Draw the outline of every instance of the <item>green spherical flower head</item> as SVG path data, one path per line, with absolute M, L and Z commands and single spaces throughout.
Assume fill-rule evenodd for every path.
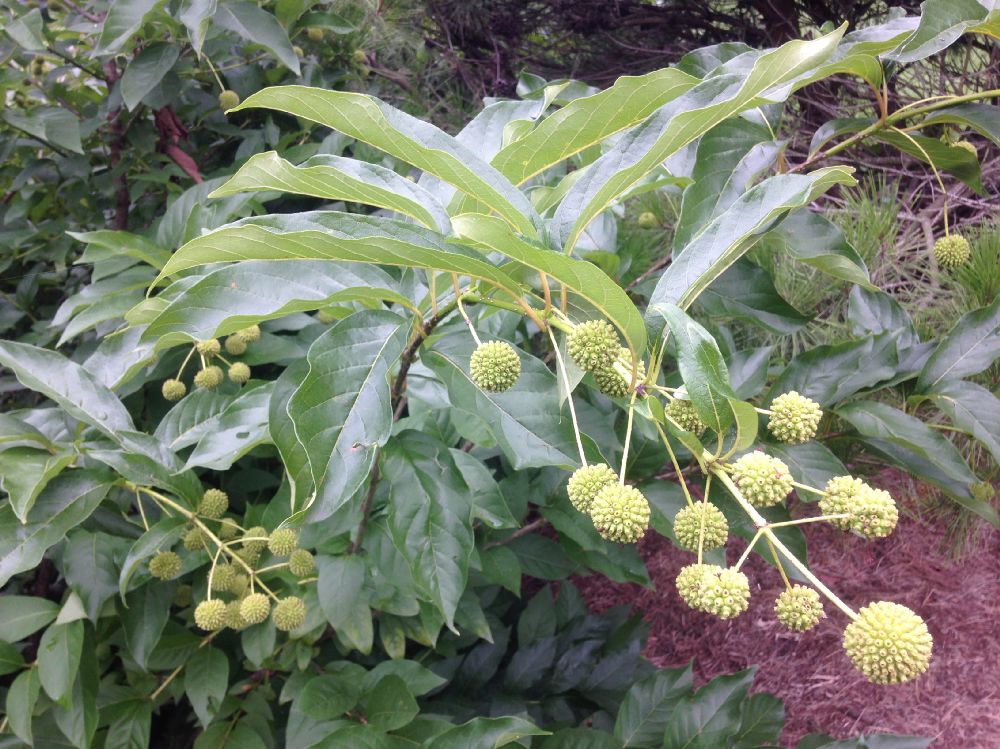
M 229 590 L 234 578 L 237 574 L 237 570 L 231 565 L 227 564 L 220 564 L 215 567 L 214 572 L 211 573 L 211 590 L 219 592 L 224 592 Z
M 593 373 L 594 379 L 600 391 L 609 397 L 616 398 L 622 398 L 628 395 L 630 391 L 632 364 L 633 360 L 630 352 L 626 347 L 620 347 L 619 356 L 616 361 L 628 375 L 622 376 L 613 366 Z M 637 368 L 637 382 L 642 382 L 646 375 L 644 363 L 640 361 Z
M 723 546 L 728 538 L 728 524 L 724 515 L 715 505 L 709 502 L 698 502 L 679 511 L 674 519 L 673 530 L 678 546 L 689 551 L 697 551 L 703 534 L 702 549 L 707 551 Z
M 339 318 L 331 311 L 327 309 L 322 309 L 317 312 L 316 318 L 321 324 L 328 325 L 333 323 Z
M 250 581 L 249 577 L 245 574 L 239 573 L 234 575 L 228 589 L 229 592 L 237 596 L 243 596 L 249 587 Z
M 217 339 L 209 339 L 207 340 L 197 341 L 195 347 L 198 353 L 205 356 L 217 356 L 221 351 L 221 345 Z
M 747 609 L 750 596 L 749 582 L 746 576 L 742 572 L 732 569 L 715 568 L 706 572 L 701 595 L 701 609 L 724 620 L 736 617 Z
M 289 556 L 294 551 L 298 548 L 298 532 L 290 528 L 279 528 L 272 532 L 269 537 L 267 544 L 268 550 L 276 556 L 281 557 Z
M 198 551 L 206 548 L 207 538 L 200 528 L 196 527 L 188 530 L 183 539 L 183 544 L 184 548 L 190 551 Z
M 759 450 L 744 455 L 732 465 L 732 474 L 733 480 L 743 493 L 745 498 L 753 505 L 759 507 L 768 507 L 781 503 L 792 490 L 793 479 L 786 464 L 782 461 Z
M 275 627 L 279 630 L 288 632 L 302 625 L 305 620 L 306 608 L 304 601 L 300 597 L 290 596 L 278 601 L 273 610 L 272 617 Z
M 968 141 L 963 140 L 963 141 L 954 142 L 953 146 L 964 149 L 974 156 L 978 157 L 978 151 L 975 145 Z
M 240 605 L 240 613 L 243 619 L 249 624 L 258 624 L 266 620 L 270 613 L 270 602 L 267 596 L 261 593 L 251 593 L 243 599 Z
M 969 259 L 971 253 L 968 241 L 961 235 L 952 234 L 938 239 L 933 246 L 933 253 L 939 266 L 945 269 L 951 269 L 965 264 Z
M 225 349 L 227 353 L 236 356 L 244 354 L 248 348 L 248 344 L 243 339 L 236 335 L 230 335 L 225 342 Z
M 481 343 L 472 355 L 470 362 L 470 369 L 472 380 L 482 389 L 489 392 L 504 392 L 514 385 L 519 377 L 521 369 L 520 359 L 511 345 L 502 341 L 491 341 L 486 343 Z
M 306 31 L 309 40 L 315 42 L 321 42 L 324 38 L 324 32 L 322 28 L 318 27 L 308 27 Z
M 895 603 L 882 601 L 873 603 L 861 609 L 857 619 L 847 626 L 843 640 L 844 649 L 856 668 L 871 682 L 877 684 L 898 684 L 908 682 L 925 672 L 930 662 L 933 640 L 922 618 L 906 607 Z
M 185 396 L 187 389 L 185 384 L 181 381 L 177 379 L 169 379 L 163 382 L 161 390 L 163 396 L 167 401 L 174 402 L 180 400 Z
M 229 506 L 228 496 L 223 490 L 212 488 L 205 491 L 198 505 L 198 514 L 211 519 L 218 519 L 225 513 Z
M 572 505 L 580 512 L 589 513 L 595 498 L 600 491 L 607 486 L 616 483 L 618 478 L 615 472 L 606 464 L 587 465 L 577 470 L 571 475 L 567 485 L 567 492 Z
M 613 363 L 620 349 L 620 344 L 617 332 L 611 324 L 605 320 L 593 320 L 577 325 L 568 338 L 568 351 L 574 362 L 583 370 L 593 372 L 609 368 Z
M 233 539 L 239 534 L 240 530 L 238 525 L 234 520 L 227 518 L 221 520 L 217 534 L 220 539 L 224 541 L 228 541 Z
M 208 631 L 216 631 L 222 629 L 226 624 L 226 603 L 218 599 L 202 601 L 195 609 L 195 622 L 200 629 Z
M 686 431 L 699 434 L 705 430 L 706 426 L 697 413 L 691 401 L 675 398 L 670 401 L 665 410 L 667 415 L 679 426 Z
M 894 501 L 889 493 L 883 490 L 866 486 L 855 495 L 849 509 L 851 516 L 851 530 L 867 538 L 879 538 L 889 536 L 895 528 L 898 521 L 898 510 Z
M 620 543 L 633 543 L 642 538 L 648 526 L 651 512 L 648 502 L 642 493 L 636 488 L 615 483 L 606 486 L 598 492 L 590 508 L 590 514 L 594 524 L 600 535 L 606 539 Z
M 812 628 L 825 616 L 819 594 L 814 589 L 801 585 L 796 584 L 779 595 L 776 600 L 774 608 L 777 620 L 790 630 L 796 632 L 804 632 Z
M 819 500 L 819 507 L 823 515 L 833 515 L 850 514 L 856 495 L 864 490 L 867 486 L 862 480 L 849 476 L 841 476 L 830 479 L 825 488 L 825 495 Z M 852 521 L 851 517 L 831 519 L 829 522 L 841 530 L 850 530 Z
M 226 604 L 225 613 L 225 626 L 233 630 L 240 631 L 250 625 L 242 615 L 241 610 L 241 601 L 231 601 Z
M 309 551 L 302 549 L 297 549 L 290 554 L 288 566 L 290 572 L 297 577 L 305 577 L 312 573 L 315 569 L 315 560 L 313 556 Z
M 790 391 L 775 398 L 770 406 L 771 414 L 768 427 L 774 437 L 783 442 L 790 444 L 799 444 L 807 442 L 815 437 L 822 414 L 819 404 L 795 391 Z
M 194 378 L 194 386 L 209 390 L 213 390 L 223 382 L 224 376 L 220 367 L 212 365 L 197 372 Z
M 991 502 L 996 495 L 996 489 L 987 481 L 981 481 L 971 485 L 971 492 L 974 498 L 982 502 Z
M 703 604 L 703 593 L 705 584 L 713 571 L 721 571 L 722 568 L 715 565 L 699 564 L 691 564 L 682 568 L 676 578 L 676 587 L 679 595 L 686 604 L 693 609 L 704 611 Z
M 161 551 L 151 558 L 148 565 L 150 574 L 154 577 L 163 580 L 170 580 L 177 576 L 181 569 L 182 563 L 179 555 L 172 551 Z
M 224 112 L 238 106 L 240 102 L 240 96 L 235 91 L 227 89 L 221 92 L 218 98 L 219 106 Z
M 249 366 L 242 362 L 236 362 L 229 367 L 228 374 L 229 379 L 233 382 L 240 385 L 244 384 L 250 379 L 251 373 Z
M 647 211 L 640 214 L 638 218 L 638 226 L 643 229 L 653 229 L 657 227 L 659 223 L 655 214 L 651 212 Z
M 250 344 L 258 341 L 261 336 L 261 330 L 258 324 L 254 324 L 236 332 L 234 336 L 242 339 L 245 343 Z

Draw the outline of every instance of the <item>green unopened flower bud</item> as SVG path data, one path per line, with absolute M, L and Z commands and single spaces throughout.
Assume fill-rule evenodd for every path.
M 298 532 L 290 528 L 279 528 L 272 532 L 269 537 L 267 544 L 268 550 L 274 555 L 280 557 L 288 556 L 298 548 Z
M 992 501 L 996 495 L 996 489 L 987 481 L 981 481 L 972 485 L 970 489 L 973 497 L 981 502 L 992 502 Z
M 198 513 L 206 518 L 217 519 L 221 517 L 226 511 L 229 505 L 228 496 L 223 490 L 212 488 L 205 491 L 198 505 Z
M 599 534 L 606 539 L 620 543 L 633 543 L 642 538 L 648 526 L 651 512 L 648 502 L 639 489 L 614 483 L 606 486 L 598 492 L 590 508 L 590 515 Z
M 647 211 L 640 214 L 638 218 L 638 226 L 643 229 L 655 229 L 659 223 L 654 213 Z
M 568 351 L 574 362 L 583 370 L 593 372 L 610 368 L 621 349 L 618 335 L 613 326 L 605 320 L 592 320 L 577 325 L 573 330 L 568 339 Z
M 194 383 L 196 387 L 202 388 L 208 390 L 213 390 L 223 382 L 224 376 L 220 367 L 212 365 L 197 372 L 194 378 Z
M 235 335 L 231 335 L 225 339 L 225 348 L 226 352 L 234 356 L 239 356 L 245 353 L 248 347 L 247 342 L 240 337 Z
M 228 541 L 233 539 L 239 534 L 240 529 L 237 523 L 229 517 L 221 520 L 217 534 L 220 539 L 224 541 Z
M 172 579 L 177 576 L 181 569 L 182 563 L 179 555 L 172 551 L 161 551 L 154 555 L 150 560 L 148 565 L 151 576 L 163 580 L 167 580 Z
M 681 569 L 676 579 L 676 587 L 679 595 L 688 606 L 696 610 L 703 610 L 703 593 L 705 584 L 708 579 L 708 574 L 714 570 L 722 570 L 717 565 L 697 564 L 689 564 Z
M 218 98 L 220 108 L 225 112 L 239 105 L 240 101 L 240 96 L 235 91 L 227 89 L 221 92 Z
M 706 426 L 697 413 L 691 401 L 675 398 L 670 401 L 665 410 L 666 414 L 679 426 L 686 431 L 699 434 L 705 430 Z
M 771 414 L 768 425 L 769 430 L 776 439 L 789 444 L 799 444 L 807 442 L 815 437 L 822 414 L 819 404 L 795 391 L 790 391 L 776 397 L 770 406 Z
M 797 584 L 784 591 L 777 597 L 774 608 L 777 620 L 790 630 L 796 632 L 804 632 L 812 628 L 825 616 L 819 594 L 814 589 Z
M 208 631 L 216 631 L 222 629 L 226 624 L 226 603 L 218 599 L 202 601 L 195 609 L 195 622 L 199 628 Z
M 318 27 L 308 27 L 306 31 L 309 40 L 315 42 L 321 42 L 324 38 L 324 32 L 322 28 Z
M 208 540 L 207 537 L 200 528 L 196 527 L 189 530 L 184 536 L 183 543 L 184 548 L 190 551 L 198 551 L 205 548 Z
M 514 385 L 519 377 L 521 369 L 520 360 L 516 352 L 510 344 L 502 341 L 491 341 L 479 345 L 473 354 L 470 361 L 470 371 L 473 382 L 482 389 L 489 392 L 504 392 Z
M 242 362 L 235 362 L 229 367 L 228 374 L 229 379 L 233 382 L 240 385 L 244 384 L 250 379 L 251 373 L 249 366 Z
M 180 400 L 185 396 L 187 389 L 185 383 L 177 379 L 168 379 L 163 382 L 161 390 L 163 396 L 167 401 L 174 402 Z
M 906 607 L 895 603 L 882 601 L 870 604 L 859 611 L 857 619 L 847 626 L 843 640 L 844 649 L 856 668 L 870 681 L 877 684 L 897 684 L 910 681 L 926 671 L 932 654 L 933 640 L 922 618 Z
M 730 467 L 734 483 L 739 487 L 747 501 L 757 507 L 769 507 L 782 502 L 792 489 L 793 480 L 786 463 L 759 450 L 744 455 Z
M 313 556 L 309 551 L 302 549 L 297 549 L 289 556 L 288 568 L 291 573 L 297 577 L 305 577 L 312 573 L 315 569 L 315 560 Z
M 217 339 L 209 339 L 196 342 L 195 347 L 198 353 L 205 356 L 217 356 L 221 351 L 221 345 Z
M 239 631 L 247 627 L 250 623 L 246 621 L 241 612 L 241 602 L 236 600 L 226 603 L 225 616 L 226 614 L 225 626 L 234 630 Z
M 700 541 L 704 550 L 710 550 L 723 546 L 727 540 L 729 528 L 725 516 L 714 504 L 704 501 L 683 508 L 675 515 L 673 530 L 678 546 L 689 551 L 698 551 Z
M 221 564 L 216 566 L 214 570 L 211 574 L 211 588 L 213 591 L 222 592 L 228 591 L 237 573 L 236 569 L 232 566 L 228 564 Z
M 270 613 L 270 602 L 267 596 L 261 593 L 251 593 L 243 599 L 240 605 L 240 612 L 244 620 L 249 624 L 258 624 L 266 620 Z
M 248 575 L 241 573 L 236 573 L 233 577 L 228 589 L 229 592 L 239 597 L 243 596 L 249 587 L 250 581 Z
M 261 330 L 258 324 L 254 324 L 236 332 L 234 336 L 242 340 L 247 344 L 251 344 L 258 341 L 261 336 Z
M 938 264 L 941 268 L 950 269 L 963 265 L 969 260 L 971 253 L 968 241 L 962 235 L 952 234 L 938 239 L 933 246 L 933 253 Z
M 595 497 L 606 486 L 616 483 L 618 478 L 615 472 L 606 464 L 587 465 L 576 470 L 569 479 L 567 486 L 567 492 L 572 505 L 580 512 L 589 513 Z
M 266 529 L 261 526 L 254 526 L 246 531 L 243 538 L 243 549 L 255 549 L 261 553 L 267 545 L 269 535 Z
M 735 617 L 747 610 L 750 596 L 749 582 L 745 574 L 735 569 L 714 568 L 707 571 L 702 585 L 701 604 L 701 609 L 722 619 L 729 619 Z
M 272 617 L 275 627 L 282 631 L 291 631 L 302 625 L 305 620 L 306 612 L 306 607 L 304 602 L 300 597 L 288 596 L 278 601 L 274 607 Z
M 628 395 L 631 390 L 631 375 L 633 359 L 630 350 L 624 347 L 620 347 L 617 362 L 628 375 L 624 376 L 617 371 L 613 366 L 593 372 L 593 377 L 600 391 L 609 397 L 616 398 L 622 398 Z M 637 383 L 641 383 L 645 378 L 645 367 L 643 362 L 639 361 L 637 367 Z

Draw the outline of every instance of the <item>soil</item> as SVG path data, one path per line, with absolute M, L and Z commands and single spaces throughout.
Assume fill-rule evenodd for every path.
M 700 681 L 758 664 L 755 690 L 772 692 L 785 702 L 787 722 L 781 739 L 790 748 L 807 733 L 826 733 L 838 739 L 879 732 L 932 737 L 931 749 L 1000 749 L 1000 533 L 982 527 L 958 559 L 946 543 L 946 522 L 913 516 L 914 501 L 903 500 L 900 524 L 892 537 L 872 542 L 839 532 L 823 523 L 805 525 L 811 569 L 855 610 L 873 600 L 890 600 L 906 605 L 924 617 L 935 640 L 930 670 L 912 684 L 884 687 L 873 686 L 857 673 L 843 652 L 840 638 L 848 618 L 828 603 L 827 616 L 814 630 L 803 634 L 791 634 L 775 621 L 771 607 L 784 586 L 777 572 L 754 554 L 745 567 L 753 594 L 748 612 L 727 623 L 687 608 L 676 593 L 674 578 L 681 567 L 692 562 L 692 556 L 652 533 L 640 545 L 656 590 L 616 583 L 594 576 L 576 581 L 594 611 L 629 602 L 642 612 L 651 626 L 645 655 L 658 666 L 677 667 L 693 660 L 696 676 Z M 742 539 L 730 539 L 727 552 L 731 564 L 746 546 Z M 891 489 L 907 485 L 890 474 L 874 484 Z

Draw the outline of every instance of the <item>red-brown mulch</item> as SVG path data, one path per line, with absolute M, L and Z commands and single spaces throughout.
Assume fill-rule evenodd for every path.
M 929 671 L 910 685 L 883 687 L 871 685 L 855 671 L 842 650 L 841 635 L 848 618 L 828 603 L 827 616 L 813 631 L 795 636 L 773 620 L 772 606 L 783 585 L 776 571 L 754 554 L 745 567 L 753 594 L 748 612 L 728 623 L 689 609 L 678 597 L 674 584 L 676 573 L 693 558 L 656 534 L 649 534 L 640 547 L 657 590 L 650 591 L 632 584 L 616 584 L 597 576 L 576 581 L 592 609 L 600 612 L 613 605 L 632 604 L 645 614 L 651 629 L 645 655 L 659 666 L 678 667 L 693 659 L 696 677 L 703 680 L 758 664 L 755 690 L 772 692 L 785 702 L 787 721 L 782 739 L 790 747 L 808 733 L 825 732 L 839 739 L 880 732 L 933 737 L 930 749 L 997 749 L 1000 745 L 1000 533 L 985 531 L 961 559 L 955 560 L 945 548 L 943 523 L 907 517 L 905 509 L 896 532 L 888 539 L 872 542 L 842 534 L 822 523 L 802 526 L 808 540 L 810 568 L 854 609 L 874 600 L 893 600 L 923 615 L 934 638 L 934 655 Z M 741 539 L 730 539 L 727 557 L 732 564 L 746 545 Z

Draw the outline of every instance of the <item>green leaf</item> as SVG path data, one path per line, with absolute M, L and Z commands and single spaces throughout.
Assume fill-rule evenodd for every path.
M 14 574 L 36 567 L 49 548 L 63 539 L 68 531 L 80 524 L 91 515 L 111 488 L 111 475 L 95 470 L 76 470 L 60 475 L 51 481 L 39 496 L 24 525 L 14 519 L 12 510 L 7 506 L 0 509 L 0 586 L 5 585 Z
M 508 226 L 497 218 L 479 215 L 465 214 L 453 219 L 454 232 L 464 243 L 486 252 L 493 251 L 499 252 L 528 267 L 552 277 L 591 304 L 620 329 L 630 349 L 640 356 L 646 349 L 646 331 L 641 315 L 621 287 L 596 266 L 531 244 L 513 233 Z
M 922 127 L 940 124 L 955 124 L 970 128 L 992 141 L 995 145 L 1000 145 L 1000 106 L 973 102 L 969 102 L 938 110 L 933 112 L 920 123 Z
M 308 352 L 309 371 L 289 400 L 286 409 L 292 421 L 298 441 L 306 448 L 317 493 L 310 515 L 314 521 L 328 517 L 345 504 L 363 483 L 372 468 L 378 449 L 389 438 L 392 422 L 388 373 L 400 356 L 409 337 L 409 322 L 389 311 L 362 311 L 339 321 L 313 343 Z
M 46 45 L 44 37 L 44 22 L 40 8 L 33 8 L 26 13 L 6 23 L 3 30 L 9 36 L 19 45 L 27 51 L 42 51 L 46 49 Z
M 516 554 L 505 546 L 499 546 L 485 550 L 480 549 L 480 559 L 483 575 L 492 583 L 500 585 L 520 597 L 522 572 L 520 563 Z
M 84 625 L 80 619 L 64 624 L 55 623 L 47 628 L 41 639 L 38 652 L 38 667 L 41 684 L 50 698 L 68 708 L 66 700 L 70 693 L 80 665 L 84 636 Z
M 448 681 L 417 661 L 400 659 L 398 660 L 383 660 L 366 675 L 362 683 L 362 690 L 367 691 L 371 689 L 381 680 L 383 676 L 391 674 L 400 677 L 414 696 L 422 696 L 446 684 Z
M 623 742 L 624 747 L 639 747 L 659 745 L 678 701 L 692 690 L 693 683 L 692 668 L 690 664 L 686 668 L 659 670 L 631 687 L 625 696 L 619 708 L 614 728 L 614 735 Z
M 427 228 L 448 234 L 451 229 L 448 213 L 428 191 L 388 168 L 354 159 L 322 154 L 313 157 L 297 166 L 282 158 L 274 150 L 252 156 L 231 179 L 213 192 L 210 197 L 224 197 L 242 192 L 274 190 L 326 199 L 360 203 L 394 211 L 419 221 Z
M 590 222 L 616 199 L 661 164 L 668 157 L 719 123 L 740 112 L 758 105 L 762 94 L 790 82 L 831 55 L 844 33 L 841 29 L 814 40 L 789 42 L 779 48 L 760 55 L 753 67 L 743 75 L 727 74 L 706 79 L 658 110 L 638 126 L 622 135 L 610 149 L 594 163 L 569 192 L 557 211 L 550 230 L 555 244 L 571 250 Z
M 831 478 L 850 474 L 840 460 L 821 442 L 811 441 L 800 445 L 768 443 L 765 448 L 766 452 L 786 463 L 797 482 L 822 490 Z M 806 502 L 814 502 L 819 500 L 819 495 L 799 490 L 797 495 L 800 500 Z
M 20 382 L 26 387 L 41 393 L 55 401 L 73 417 L 94 427 L 113 438 L 117 430 L 134 430 L 130 415 L 117 396 L 79 365 L 52 351 L 13 341 L 0 341 L 0 364 L 12 370 Z
M 132 545 L 122 564 L 118 582 L 118 591 L 123 600 L 130 589 L 130 581 L 140 565 L 159 551 L 168 549 L 180 538 L 186 527 L 186 521 L 180 517 L 165 517 L 153 525 Z
M 493 529 L 517 527 L 518 524 L 489 468 L 482 461 L 462 450 L 452 448 L 450 454 L 470 490 L 469 498 L 474 518 L 481 520 Z
M 60 607 L 55 603 L 46 599 L 32 596 L 22 596 L 5 594 L 0 600 L 0 639 L 10 643 L 19 642 L 55 620 Z
M 299 57 L 295 52 L 286 32 L 276 19 L 273 14 L 260 8 L 254 3 L 243 0 L 223 0 L 218 4 L 218 9 L 212 19 L 214 25 L 230 30 L 247 40 L 264 48 L 296 76 L 300 75 Z
M 497 749 L 529 736 L 546 736 L 548 732 L 519 717 L 507 716 L 492 718 L 478 717 L 436 736 L 423 744 L 424 749 Z
M 229 685 L 229 662 L 225 654 L 217 648 L 210 646 L 197 649 L 186 664 L 184 671 L 184 688 L 191 705 L 203 726 L 208 726 L 220 707 Z
M 945 382 L 938 386 L 929 397 L 940 410 L 945 413 L 956 427 L 966 432 L 981 442 L 991 454 L 996 462 L 1000 464 L 1000 399 L 985 388 L 972 382 L 954 380 Z
M 832 277 L 855 284 L 872 291 L 876 288 L 871 284 L 866 264 L 855 248 L 848 242 L 840 228 L 824 216 L 811 210 L 801 210 L 790 214 L 775 228 L 768 233 L 765 241 L 791 257 Z
M 902 44 L 886 57 L 899 63 L 906 63 L 918 61 L 947 48 L 967 31 L 975 31 L 990 16 L 987 7 L 975 0 L 927 0 L 921 4 L 921 13 L 918 27 Z
M 145 237 L 127 231 L 113 230 L 95 230 L 87 232 L 78 232 L 68 231 L 67 235 L 87 245 L 78 262 L 89 262 L 96 263 L 102 260 L 110 260 L 123 257 L 134 258 L 157 269 L 162 268 L 170 256 L 169 252 Z
M 715 678 L 692 695 L 682 698 L 677 705 L 672 720 L 667 724 L 663 742 L 664 749 L 715 749 L 726 744 L 731 737 L 738 734 L 740 725 L 741 705 L 753 680 L 754 668 L 736 674 Z
M 276 381 L 269 408 L 269 416 L 268 427 L 271 438 L 281 457 L 290 486 L 291 495 L 290 500 L 291 509 L 296 512 L 302 509 L 310 499 L 314 489 L 308 453 L 305 446 L 297 437 L 294 423 L 288 413 L 287 406 L 290 398 L 296 391 L 308 371 L 308 362 L 304 359 L 300 359 L 282 373 Z
M 29 745 L 33 745 L 32 722 L 33 713 L 40 693 L 40 681 L 37 669 L 32 668 L 22 672 L 12 683 L 7 693 L 6 702 L 6 712 L 10 727 L 13 733 Z
M 417 703 L 403 679 L 396 675 L 390 674 L 383 677 L 374 688 L 363 697 L 359 706 L 361 711 L 367 717 L 367 725 L 378 731 L 394 731 L 406 726 L 415 718 L 419 711 Z
M 79 154 L 84 153 L 81 141 L 80 122 L 76 115 L 65 109 L 49 107 L 38 107 L 25 114 L 15 110 L 7 109 L 2 113 L 2 119 L 13 127 L 38 140 L 43 144 L 58 149 L 63 149 Z
M 854 185 L 855 181 L 850 175 L 851 169 L 842 167 L 832 167 L 814 171 L 807 175 L 785 174 L 774 176 L 753 187 L 700 231 L 674 259 L 660 278 L 650 298 L 650 306 L 671 302 L 685 309 L 706 288 L 751 247 L 789 211 L 803 207 L 837 184 Z
M 279 86 L 265 89 L 249 97 L 236 110 L 260 107 L 278 110 L 324 125 L 377 148 L 438 178 L 482 202 L 524 234 L 534 237 L 538 234 L 535 225 L 537 217 L 527 198 L 499 172 L 453 138 L 431 124 L 413 117 L 371 96 L 341 91 L 332 91 L 301 86 Z
M 909 133 L 905 134 L 891 129 L 877 132 L 874 137 L 921 161 L 932 165 L 938 169 L 953 175 L 981 195 L 986 195 L 981 176 L 981 169 L 978 157 L 963 148 L 947 144 L 936 138 Z
M 800 313 L 779 295 L 769 272 L 742 257 L 728 269 L 706 289 L 698 299 L 701 308 L 714 317 L 735 318 L 757 325 L 771 332 L 781 335 L 791 334 L 802 328 L 811 319 Z
M 320 555 L 316 559 L 318 571 L 317 591 L 320 605 L 327 620 L 337 633 L 339 639 L 366 655 L 371 652 L 374 637 L 372 614 L 369 604 L 369 594 L 365 587 L 367 568 L 365 560 L 357 555 L 330 556 Z
M 138 698 L 126 701 L 116 705 L 109 711 L 113 716 L 109 725 L 105 745 L 117 747 L 121 749 L 145 749 L 149 746 L 151 727 L 152 710 L 153 704 L 147 699 Z
M 39 494 L 51 480 L 77 459 L 76 453 L 65 453 L 53 454 L 47 451 L 28 447 L 14 447 L 0 452 L 0 487 L 8 493 L 11 507 L 21 522 L 26 522 L 29 512 Z
M 145 21 L 147 17 L 163 0 L 113 0 L 104 18 L 97 44 L 94 50 L 94 55 L 113 55 L 122 50 L 126 44 L 136 33 Z
M 103 603 L 118 591 L 119 569 L 117 560 L 128 545 L 127 539 L 101 532 L 93 533 L 83 529 L 78 529 L 68 536 L 63 552 L 61 569 L 71 589 L 79 595 L 85 608 L 87 617 L 96 624 Z
M 167 43 L 153 43 L 144 49 L 130 61 L 121 78 L 120 82 L 122 99 L 129 110 L 133 110 L 140 104 L 142 99 L 160 83 L 176 62 L 181 51 L 178 45 Z
M 247 385 L 237 397 L 215 418 L 209 420 L 209 431 L 201 438 L 185 464 L 185 468 L 204 467 L 219 471 L 227 470 L 239 459 L 261 444 L 269 442 L 268 423 L 268 408 L 274 385 L 269 383 Z
M 991 366 L 1000 355 L 1000 297 L 993 304 L 963 315 L 948 334 L 942 339 L 926 363 L 918 378 L 917 389 L 922 392 L 930 392 L 946 380 L 957 380 L 980 372 Z
M 217 10 L 217 0 L 183 0 L 180 7 L 179 18 L 188 30 L 192 48 L 200 59 L 203 45 L 209 29 L 211 21 Z
M 148 669 L 150 657 L 159 642 L 168 619 L 175 586 L 168 583 L 160 583 L 153 585 L 147 585 L 129 594 L 123 601 L 124 611 L 119 611 L 126 644 L 132 657 L 141 668 Z
M 295 704 L 302 713 L 316 720 L 330 720 L 340 717 L 355 707 L 359 698 L 359 686 L 342 674 L 322 674 L 309 679 L 296 698 Z
M 13 645 L 4 640 L 0 640 L 0 676 L 9 674 L 18 671 L 24 667 L 25 663 L 20 651 Z
M 621 749 L 623 745 L 620 740 L 609 734 L 594 728 L 566 728 L 557 731 L 543 741 L 539 749 Z
M 902 306 L 890 295 L 878 290 L 867 290 L 859 287 L 852 289 L 848 311 L 848 320 L 851 324 L 852 333 L 857 336 L 874 335 L 888 332 L 903 331 L 897 340 L 900 348 L 906 348 L 919 343 L 919 337 L 913 325 L 912 319 Z
M 397 436 L 384 450 L 383 472 L 389 484 L 389 524 L 394 544 L 410 565 L 414 581 L 444 617 L 446 624 L 454 631 L 454 616 L 466 584 L 470 556 L 475 545 L 470 520 L 471 511 L 466 497 L 468 489 L 445 446 L 417 432 L 407 431 Z
M 757 747 L 767 742 L 773 742 L 777 743 L 784 724 L 785 714 L 783 703 L 773 695 L 765 693 L 759 693 L 750 696 L 742 703 L 739 734 L 735 737 L 737 747 Z

